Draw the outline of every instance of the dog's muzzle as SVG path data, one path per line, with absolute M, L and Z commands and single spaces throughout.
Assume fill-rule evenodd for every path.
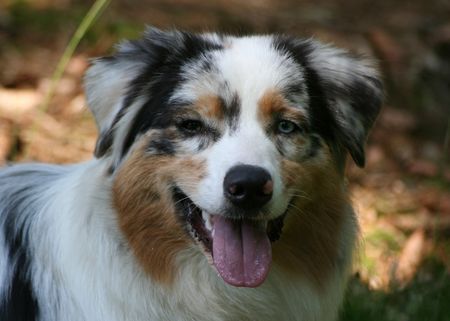
M 269 203 L 273 195 L 273 181 L 271 175 L 262 167 L 247 165 L 238 165 L 233 167 L 226 173 L 223 183 L 223 191 L 226 202 L 225 210 L 220 213 L 210 213 L 199 207 L 179 188 L 174 189 L 174 202 L 187 223 L 187 229 L 197 242 L 212 259 L 213 264 L 225 282 L 234 286 L 249 287 L 256 287 L 263 283 L 269 272 L 272 259 L 272 248 L 271 243 L 280 237 L 284 219 L 285 213 L 272 220 L 266 219 L 263 209 L 265 205 Z

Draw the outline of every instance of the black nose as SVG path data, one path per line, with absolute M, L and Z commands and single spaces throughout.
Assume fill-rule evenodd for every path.
M 273 182 L 270 174 L 264 169 L 258 166 L 244 165 L 238 165 L 231 168 L 225 176 L 224 181 L 224 194 L 226 198 L 234 204 L 234 205 L 243 209 L 257 209 L 261 207 L 271 199 L 273 190 Z

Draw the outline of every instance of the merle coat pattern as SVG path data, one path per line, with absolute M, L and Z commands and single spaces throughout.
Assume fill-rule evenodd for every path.
M 336 319 L 350 267 L 358 229 L 344 180 L 344 168 L 347 152 L 358 166 L 364 166 L 364 143 L 381 105 L 382 89 L 377 73 L 367 60 L 313 40 L 281 36 L 234 36 L 158 30 L 150 27 L 141 39 L 120 44 L 115 55 L 94 60 L 86 76 L 87 101 L 100 130 L 93 160 L 84 163 L 66 166 L 34 164 L 8 166 L 0 171 L 0 319 L 9 321 L 272 320 L 324 321 Z

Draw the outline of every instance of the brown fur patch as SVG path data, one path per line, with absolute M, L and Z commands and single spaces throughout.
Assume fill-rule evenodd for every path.
M 143 139 L 141 143 L 119 169 L 113 185 L 113 199 L 114 205 L 117 210 L 120 227 L 127 239 L 136 257 L 145 270 L 155 280 L 163 284 L 169 285 L 173 282 L 176 273 L 175 258 L 177 253 L 188 247 L 191 241 L 190 237 L 185 231 L 179 216 L 175 210 L 170 189 L 171 184 L 177 183 L 185 192 L 196 188 L 191 183 L 200 181 L 204 171 L 204 162 L 190 158 L 180 159 L 168 156 L 145 156 L 145 149 L 149 141 L 148 137 Z
M 261 115 L 263 118 L 270 117 L 274 114 L 286 109 L 286 104 L 284 99 L 278 91 L 274 90 L 269 90 L 259 99 L 258 104 Z
M 259 114 L 259 118 L 265 123 L 269 123 L 273 119 L 274 115 L 281 114 L 285 115 L 285 117 L 294 119 L 295 120 L 300 120 L 304 119 L 304 115 L 302 114 L 300 110 L 290 107 L 289 104 L 280 92 L 274 89 L 268 91 L 258 100 Z
M 201 97 L 196 101 L 194 106 L 199 113 L 205 117 L 211 119 L 222 120 L 224 116 L 224 104 L 223 100 L 219 97 L 214 95 L 206 95 Z
M 280 241 L 275 243 L 273 252 L 274 260 L 285 272 L 294 275 L 300 273 L 313 280 L 321 289 L 325 285 L 332 272 L 339 263 L 339 250 L 341 234 L 346 216 L 352 214 L 348 212 L 348 197 L 342 179 L 329 159 L 319 162 L 315 161 L 307 162 L 301 164 L 287 160 L 282 160 L 282 167 L 283 179 L 287 189 L 292 191 L 295 196 L 292 206 L 287 215 Z

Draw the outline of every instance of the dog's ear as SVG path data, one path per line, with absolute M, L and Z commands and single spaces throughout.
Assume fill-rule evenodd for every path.
M 145 68 L 145 60 L 141 60 L 135 57 L 138 53 L 129 41 L 117 45 L 117 51 L 114 55 L 110 56 L 93 59 L 85 77 L 85 88 L 88 105 L 95 118 L 99 133 L 99 135 L 94 153 L 96 157 L 102 157 L 110 148 L 113 141 L 114 128 L 117 123 L 117 117 L 123 107 L 130 83 L 137 77 L 142 69 Z
M 375 68 L 372 67 L 370 61 L 354 56 L 343 50 L 328 46 L 313 40 L 301 40 L 280 37 L 277 41 L 277 48 L 281 49 L 294 57 L 302 66 L 305 72 L 307 85 L 310 101 L 312 126 L 327 138 L 334 140 L 349 152 L 355 162 L 359 167 L 363 167 L 365 163 L 364 145 L 369 131 L 379 112 L 383 97 L 382 84 Z
M 369 60 L 353 56 L 345 51 L 313 41 L 309 41 L 308 60 L 312 69 L 317 75 L 319 81 L 321 94 L 326 98 L 326 105 L 334 123 L 334 134 L 338 140 L 349 152 L 355 162 L 359 167 L 363 167 L 365 163 L 364 145 L 369 131 L 378 115 L 383 99 L 383 92 L 382 85 L 377 72 Z
M 87 99 L 87 103 L 95 118 L 99 132 L 99 136 L 94 153 L 96 157 L 100 157 L 111 151 L 116 137 L 127 130 L 126 126 L 136 109 L 129 105 L 135 102 L 147 84 L 140 77 L 151 70 L 176 46 L 180 34 L 176 31 L 165 32 L 153 27 L 147 27 L 143 37 L 138 40 L 121 42 L 116 48 L 116 52 L 111 56 L 93 59 L 85 77 L 85 87 Z
M 95 58 L 85 76 L 85 87 L 88 105 L 95 118 L 99 133 L 95 151 L 95 156 L 99 157 L 106 153 L 112 143 L 112 133 L 114 120 L 121 109 L 126 95 L 128 85 L 137 75 L 142 65 L 139 61 L 134 61 L 126 59 L 120 59 L 119 56 Z

